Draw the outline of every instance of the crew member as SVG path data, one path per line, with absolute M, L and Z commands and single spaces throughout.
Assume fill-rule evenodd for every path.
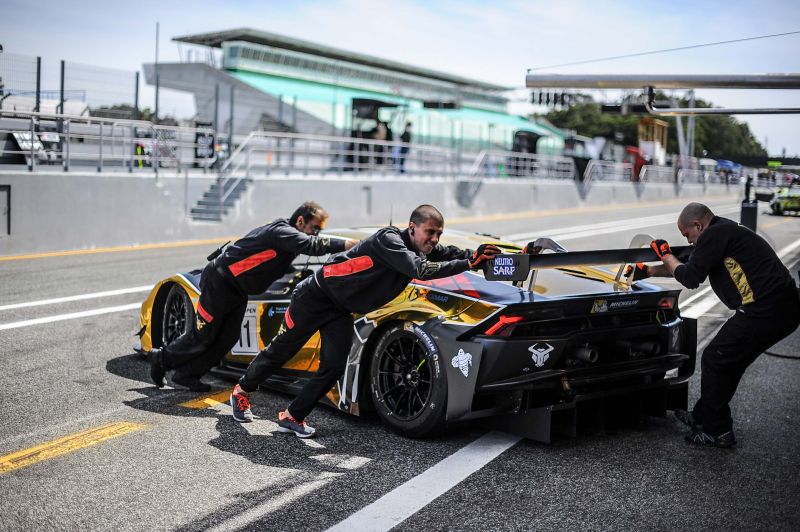
M 722 302 L 736 312 L 722 327 L 703 353 L 701 363 L 701 395 L 691 412 L 677 410 L 674 415 L 693 430 L 685 439 L 691 444 L 728 448 L 736 444 L 729 404 L 746 369 L 764 351 L 793 332 L 800 323 L 800 296 L 790 273 L 767 242 L 749 229 L 731 220 L 715 216 L 706 205 L 691 202 L 681 212 L 677 224 L 680 233 L 695 247 L 685 264 L 672 255 L 668 242 L 655 239 L 650 245 L 664 264 L 650 267 L 637 264 L 633 279 L 651 276 L 672 276 L 687 288 L 695 289 L 708 277 L 713 290 Z
M 159 387 L 164 387 L 164 375 L 168 369 L 176 369 L 171 379 L 174 383 L 196 391 L 206 391 L 211 388 L 199 378 L 220 361 L 237 342 L 249 295 L 262 293 L 277 279 L 284 275 L 299 253 L 315 256 L 344 251 L 352 247 L 356 242 L 317 236 L 327 221 L 328 213 L 316 202 L 306 202 L 296 209 L 290 219 L 279 219 L 253 230 L 216 256 L 211 256 L 201 275 L 200 284 L 201 293 L 197 308 L 196 327 L 192 327 L 173 342 L 160 349 L 154 349 L 149 355 L 151 379 Z
M 304 421 L 315 405 L 333 386 L 344 370 L 353 335 L 353 313 L 366 314 L 384 305 L 401 293 L 412 279 L 426 280 L 446 277 L 479 267 L 501 250 L 494 245 L 481 244 L 475 252 L 451 246 L 446 247 L 438 244 L 444 225 L 443 215 L 433 206 L 421 205 L 412 212 L 408 228 L 403 230 L 392 226 L 383 228 L 345 253 L 337 255 L 311 278 L 306 279 L 298 285 L 293 294 L 279 333 L 253 361 L 235 388 L 230 398 L 234 419 L 240 422 L 249 422 L 253 419 L 248 395 L 292 357 L 318 329 L 321 336 L 321 345 L 319 369 L 285 411 L 279 412 L 278 423 L 280 432 L 292 432 L 303 438 L 313 436 L 315 430 Z

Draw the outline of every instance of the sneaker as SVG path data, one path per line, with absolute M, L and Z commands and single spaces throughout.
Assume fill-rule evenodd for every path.
M 251 409 L 251 405 L 248 394 L 237 384 L 232 393 L 229 401 L 232 408 L 232 416 L 237 422 L 244 423 L 252 422 L 254 418 Z
M 165 382 L 164 378 L 166 373 L 166 369 L 163 364 L 163 352 L 161 348 L 156 348 L 151 350 L 148 356 L 148 359 L 150 366 L 149 374 L 151 379 L 157 387 L 161 388 L 165 386 Z
M 207 392 L 211 390 L 211 386 L 209 384 L 202 382 L 199 378 L 189 375 L 183 375 L 176 371 L 172 376 L 170 380 L 171 384 L 186 388 L 191 391 L 200 392 Z
M 693 430 L 691 434 L 688 435 L 684 438 L 686 442 L 692 445 L 705 446 L 711 446 L 719 448 L 731 448 L 736 445 L 736 441 L 735 436 L 732 430 L 717 436 L 713 436 L 701 430 Z
M 690 411 L 676 409 L 674 412 L 675 417 L 681 422 L 691 428 L 699 427 L 697 426 L 701 425 L 697 423 L 692 412 Z
M 289 415 L 288 411 L 283 411 L 279 413 L 278 420 L 278 424 L 279 426 L 278 431 L 284 433 L 292 433 L 301 438 L 309 438 L 314 436 L 316 429 L 310 426 L 304 421 L 298 422 L 296 419 Z

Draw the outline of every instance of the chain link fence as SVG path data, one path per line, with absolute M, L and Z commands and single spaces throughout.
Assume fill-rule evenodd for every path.
M 37 58 L 13 53 L 0 53 L 0 108 L 5 109 L 33 111 L 33 106 L 31 102 L 35 103 L 35 99 L 37 87 Z M 21 98 L 28 99 L 22 102 Z M 21 106 L 18 109 L 13 106 Z
M 135 112 L 137 85 L 137 72 L 95 66 L 72 62 L 65 62 L 64 75 L 64 85 L 65 91 L 74 94 L 84 94 L 83 100 L 92 116 L 122 119 L 136 119 Z

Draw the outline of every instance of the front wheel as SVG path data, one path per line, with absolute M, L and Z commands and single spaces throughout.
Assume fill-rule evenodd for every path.
M 446 407 L 447 389 L 446 371 L 441 365 L 439 354 L 432 351 L 412 329 L 396 324 L 383 333 L 373 352 L 370 368 L 370 385 L 374 406 L 381 419 L 397 432 L 410 437 L 422 437 L 434 434 L 444 427 Z
M 193 326 L 194 320 L 194 309 L 190 297 L 181 286 L 175 284 L 171 288 L 165 301 L 164 307 L 162 327 L 162 347 L 171 343 Z

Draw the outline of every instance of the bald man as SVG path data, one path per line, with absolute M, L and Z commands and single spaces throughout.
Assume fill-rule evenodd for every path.
M 695 289 L 708 277 L 712 289 L 722 302 L 736 312 L 722 327 L 703 352 L 701 362 L 701 395 L 691 412 L 676 410 L 675 416 L 693 430 L 685 439 L 690 444 L 729 448 L 736 444 L 729 404 L 747 367 L 763 352 L 795 330 L 800 323 L 800 295 L 790 273 L 767 242 L 751 230 L 731 220 L 716 216 L 705 204 L 689 203 L 681 212 L 677 224 L 679 231 L 694 248 L 687 262 L 683 263 L 672 254 L 668 243 L 663 240 L 654 240 L 650 245 L 664 264 L 650 267 L 638 265 L 635 278 L 654 276 L 672 276 L 685 287 Z

